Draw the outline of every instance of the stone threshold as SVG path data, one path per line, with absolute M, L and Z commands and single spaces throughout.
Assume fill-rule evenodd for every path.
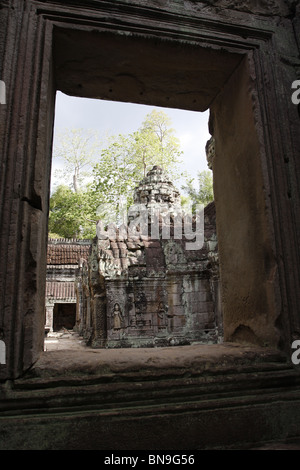
M 120 380 L 128 374 L 133 374 L 139 377 L 148 376 L 155 377 L 175 375 L 175 376 L 199 374 L 210 372 L 219 374 L 261 368 L 290 367 L 287 357 L 277 350 L 233 343 L 224 343 L 220 344 L 197 344 L 181 346 L 154 348 L 129 348 L 101 349 L 83 348 L 71 350 L 60 350 L 43 352 L 37 362 L 25 373 L 23 377 L 15 381 L 15 384 L 24 384 L 40 379 L 50 380 L 52 378 L 90 377 L 94 376 L 103 377 L 110 375 L 119 376 Z
M 118 449 L 129 448 L 141 449 L 150 448 L 170 449 L 197 448 L 209 448 L 221 446 L 251 446 L 272 439 L 299 437 L 296 424 L 300 416 L 300 411 L 295 413 L 300 402 L 300 371 L 291 365 L 284 354 L 270 349 L 230 343 L 216 345 L 196 345 L 164 348 L 63 350 L 44 352 L 32 368 L 21 378 L 0 387 L 0 424 L 6 437 L 2 448 L 78 448 Z M 176 437 L 169 440 L 167 431 L 171 425 L 177 429 Z M 187 431 L 187 425 L 191 433 L 187 442 L 183 438 Z M 242 425 L 248 430 L 245 437 L 240 430 Z M 222 423 L 222 436 L 216 438 Z M 25 425 L 28 433 L 27 438 L 22 431 Z M 163 430 L 163 436 L 157 435 L 157 429 Z M 60 435 L 68 436 L 67 444 Z M 283 424 L 287 430 L 281 433 Z M 81 439 L 86 435 L 86 442 Z

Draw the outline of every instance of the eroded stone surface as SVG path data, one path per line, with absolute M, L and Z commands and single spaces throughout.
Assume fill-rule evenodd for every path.
M 156 348 L 94 349 L 79 347 L 77 348 L 44 352 L 32 369 L 26 375 L 25 380 L 35 377 L 43 378 L 61 376 L 99 375 L 104 377 L 108 373 L 120 374 L 119 377 L 122 381 L 122 374 L 133 372 L 137 377 L 141 374 L 146 376 L 161 374 L 166 375 L 173 373 L 178 375 L 208 372 L 212 374 L 216 371 L 226 373 L 233 368 L 253 366 L 254 367 L 261 363 L 286 363 L 286 358 L 277 351 L 267 348 L 254 347 L 250 345 L 239 346 L 233 343 L 222 343 L 224 344 L 192 345 Z

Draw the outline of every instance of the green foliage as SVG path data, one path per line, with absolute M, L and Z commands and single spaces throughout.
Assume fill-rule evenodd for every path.
M 179 158 L 181 154 L 179 141 L 174 135 L 174 130 L 169 128 L 170 122 L 168 117 L 164 112 L 154 110 L 147 115 L 140 129 L 132 134 L 126 135 L 119 134 L 110 138 L 108 147 L 102 150 L 100 160 L 94 167 L 93 172 L 94 179 L 92 185 L 94 192 L 98 194 L 100 202 L 99 214 L 106 221 L 117 211 L 124 196 L 127 198 L 127 208 L 133 203 L 133 195 L 134 189 L 150 169 L 155 165 L 161 166 L 168 172 L 170 177 L 176 182 L 182 175 L 179 170 L 179 166 L 180 162 Z
M 189 180 L 186 186 L 182 186 L 182 189 L 186 191 L 192 202 L 192 209 L 195 210 L 196 204 L 202 204 L 205 206 L 214 200 L 213 187 L 213 183 L 212 172 L 209 170 L 205 170 L 197 173 L 197 179 L 198 187 L 196 190 L 193 184 L 194 178 Z
M 52 239 L 55 239 L 64 238 L 62 237 L 58 234 L 57 233 L 49 232 L 48 235 L 48 237 Z
M 60 185 L 51 197 L 50 201 L 49 222 L 49 232 L 55 234 L 57 239 L 58 237 L 69 238 L 93 238 L 96 234 L 96 224 L 97 218 L 96 214 L 97 202 L 94 195 L 89 188 L 78 192 L 74 192 L 68 187 L 64 185 Z
M 49 232 L 59 237 L 72 238 L 93 238 L 96 233 L 96 222 L 100 218 L 106 223 L 112 221 L 121 222 L 114 217 L 126 197 L 128 207 L 132 204 L 134 189 L 152 167 L 158 165 L 164 168 L 175 183 L 185 175 L 179 169 L 181 152 L 179 140 L 175 136 L 175 131 L 171 127 L 171 122 L 168 116 L 162 111 L 153 110 L 146 117 L 140 128 L 131 134 L 127 135 L 121 134 L 109 137 L 105 148 L 100 149 L 98 136 L 94 139 L 91 131 L 86 134 L 81 129 L 67 130 L 63 132 L 54 152 L 54 158 L 62 158 L 66 164 L 60 175 L 67 183 L 71 181 L 70 186 L 60 185 L 51 196 L 49 218 Z M 84 167 L 91 169 L 87 176 L 93 181 L 84 187 L 84 175 L 82 171 Z M 98 162 L 94 163 L 97 155 Z
M 182 163 L 179 158 L 183 154 L 180 150 L 180 144 L 179 140 L 175 135 L 175 130 L 171 127 L 172 123 L 168 115 L 162 111 L 158 111 L 155 109 L 146 116 L 139 131 L 135 133 L 136 137 L 136 155 L 135 157 L 138 162 L 143 163 L 144 176 L 155 165 L 161 166 L 165 170 L 166 170 L 174 181 L 178 180 L 180 177 L 178 164 Z
M 119 134 L 118 136 L 110 137 L 109 146 L 101 152 L 100 161 L 93 167 L 93 181 L 92 186 L 94 193 L 98 193 L 100 202 L 103 204 L 108 203 L 113 204 L 117 207 L 120 199 L 122 195 L 126 195 L 130 198 L 132 190 L 139 178 L 140 173 L 132 154 L 132 148 L 134 139 L 131 135 L 127 136 Z

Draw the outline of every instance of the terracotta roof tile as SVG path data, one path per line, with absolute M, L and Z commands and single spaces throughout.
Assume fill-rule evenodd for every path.
M 73 282 L 65 282 L 47 281 L 46 284 L 46 297 L 51 297 L 55 299 L 72 299 L 76 298 L 75 287 L 75 283 Z
M 49 242 L 47 250 L 47 265 L 65 265 L 78 264 L 80 258 L 87 259 L 89 255 L 91 244 L 69 243 L 53 243 Z

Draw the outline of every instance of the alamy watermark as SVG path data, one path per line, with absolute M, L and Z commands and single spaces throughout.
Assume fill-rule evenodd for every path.
M 0 81 L 0 104 L 6 104 L 6 89 L 5 82 L 1 80 Z
M 165 240 L 173 238 L 178 240 L 185 239 L 185 244 L 186 250 L 199 250 L 203 247 L 204 241 L 204 204 L 197 204 L 194 213 L 190 205 L 182 207 L 181 206 L 171 207 L 163 203 L 151 205 L 147 205 L 142 203 L 133 204 L 127 210 L 127 204 L 126 197 L 120 199 L 118 206 L 118 210 L 115 210 L 113 204 L 105 204 L 98 207 L 98 214 L 100 217 L 105 214 L 105 217 L 100 219 L 97 225 L 97 235 L 98 239 L 116 239 L 118 235 L 124 239 L 143 236 L 152 239 L 161 239 Z M 109 221 L 107 224 L 104 219 Z
M 299 365 L 300 363 L 300 340 L 294 340 L 291 347 L 293 349 L 295 349 L 291 356 L 292 363 L 295 365 Z
M 292 93 L 291 97 L 292 103 L 296 105 L 299 105 L 300 101 L 300 80 L 296 80 L 294 81 L 293 82 L 291 88 L 296 90 Z

